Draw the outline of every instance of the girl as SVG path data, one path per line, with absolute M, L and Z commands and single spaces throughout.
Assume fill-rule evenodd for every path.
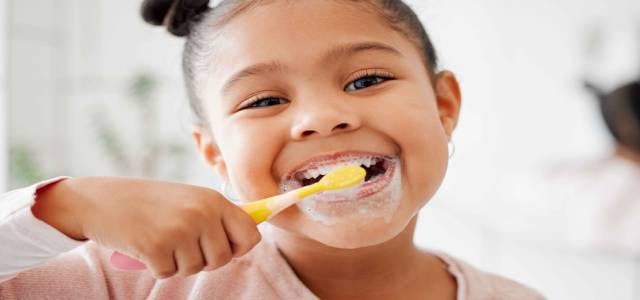
M 226 0 L 209 9 L 207 1 L 150 1 L 143 3 L 143 16 L 149 23 L 166 25 L 171 33 L 187 37 L 183 65 L 191 105 L 199 119 L 192 136 L 201 155 L 243 201 L 256 200 L 318 181 L 323 174 L 340 165 L 361 164 L 367 169 L 366 182 L 345 199 L 322 195 L 308 199 L 276 216 L 259 231 L 250 217 L 217 192 L 206 188 L 173 183 L 121 178 L 59 178 L 2 196 L 1 299 L 25 298 L 210 299 L 357 299 L 540 299 L 537 293 L 517 283 L 478 270 L 447 255 L 418 249 L 412 242 L 417 213 L 435 193 L 444 176 L 448 161 L 447 144 L 457 123 L 460 106 L 460 90 L 452 72 L 437 71 L 436 54 L 426 32 L 413 11 L 400 0 L 322 0 L 288 1 Z M 127 272 L 114 269 L 107 263 L 112 248 L 145 262 L 149 271 Z M 60 255 L 88 241 L 81 249 Z

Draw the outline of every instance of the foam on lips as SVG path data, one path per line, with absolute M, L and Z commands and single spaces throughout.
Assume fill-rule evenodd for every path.
M 330 156 L 325 159 L 320 158 L 307 163 L 284 176 L 282 182 L 285 187 L 299 187 L 309 185 L 319 181 L 326 174 L 338 167 L 358 165 L 363 167 L 367 172 L 366 182 L 385 173 L 389 166 L 392 157 L 384 155 L 367 154 L 359 153 L 341 155 L 336 158 L 335 156 Z
M 373 160 L 368 169 L 379 167 L 379 174 L 370 178 L 369 181 L 361 183 L 351 188 L 333 191 L 327 191 L 309 197 L 297 204 L 300 211 L 313 220 L 327 226 L 332 226 L 338 224 L 346 224 L 364 226 L 375 219 L 382 218 L 386 223 L 390 222 L 402 199 L 402 183 L 399 157 L 388 157 L 380 160 L 377 164 Z M 333 168 L 342 165 L 353 165 L 359 162 L 362 157 L 322 166 Z M 298 180 L 289 179 L 289 186 L 283 185 L 284 191 L 297 188 L 303 185 Z M 303 168 L 303 172 L 307 170 Z

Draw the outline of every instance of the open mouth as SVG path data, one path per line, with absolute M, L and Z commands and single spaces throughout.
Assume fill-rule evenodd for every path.
M 283 185 L 289 190 L 313 184 L 321 180 L 327 174 L 337 167 L 358 165 L 362 167 L 366 170 L 366 176 L 363 183 L 356 186 L 357 190 L 357 198 L 362 198 L 382 190 L 391 180 L 397 159 L 391 156 L 360 152 L 349 152 L 315 158 L 299 167 L 284 177 Z

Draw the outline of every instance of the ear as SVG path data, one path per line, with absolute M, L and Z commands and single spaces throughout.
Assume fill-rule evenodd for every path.
M 444 70 L 436 74 L 435 83 L 435 91 L 437 100 L 437 104 L 441 123 L 447 135 L 450 139 L 453 132 L 457 125 L 461 106 L 461 94 L 458 82 L 455 76 L 452 72 Z
M 213 168 L 216 173 L 220 176 L 222 180 L 228 180 L 226 164 L 225 163 L 220 152 L 215 144 L 211 134 L 209 130 L 201 125 L 195 125 L 192 130 L 192 135 L 194 139 L 196 146 L 197 150 L 200 154 L 206 164 Z

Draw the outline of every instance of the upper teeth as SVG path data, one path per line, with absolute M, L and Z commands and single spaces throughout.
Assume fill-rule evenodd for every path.
M 369 156 L 370 157 L 363 157 L 351 159 L 335 163 L 336 164 L 329 164 L 313 167 L 309 169 L 303 171 L 301 174 L 304 179 L 312 179 L 317 177 L 321 175 L 325 175 L 338 167 L 346 166 L 361 165 L 365 167 L 369 167 L 379 162 L 381 158 Z

